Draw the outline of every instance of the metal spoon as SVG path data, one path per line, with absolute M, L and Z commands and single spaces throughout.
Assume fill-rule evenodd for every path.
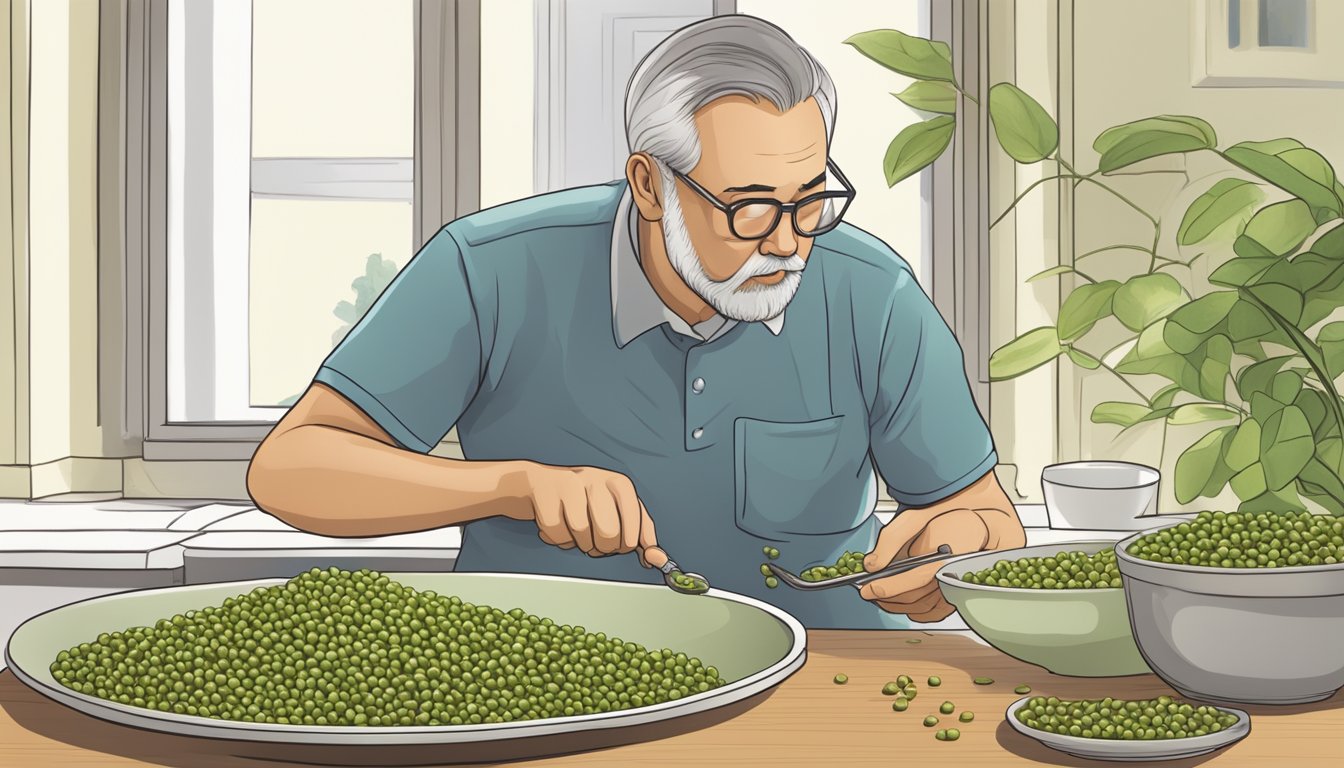
M 709 590 L 710 586 L 707 578 L 697 573 L 684 571 L 658 546 L 640 550 L 641 562 L 647 567 L 654 567 L 662 573 L 665 584 L 673 590 L 684 594 L 697 595 L 703 594 Z M 659 566 L 653 564 L 658 560 L 664 560 L 663 564 Z M 647 556 L 655 553 L 657 557 L 651 558 Z
M 872 581 L 906 571 L 925 564 L 948 558 L 953 554 L 950 546 L 942 543 L 934 553 L 894 561 L 879 571 L 871 573 L 864 572 L 817 581 L 806 581 L 774 563 L 768 563 L 767 567 L 781 581 L 794 589 L 803 590 L 821 590 L 846 585 L 852 585 L 857 589 Z

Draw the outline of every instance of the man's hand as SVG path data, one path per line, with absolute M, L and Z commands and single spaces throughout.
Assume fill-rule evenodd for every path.
M 894 560 L 930 553 L 945 543 L 957 554 L 1025 546 L 1025 534 L 1013 507 L 991 472 L 963 491 L 933 506 L 901 511 L 880 533 L 874 549 L 865 559 L 865 568 L 869 573 L 879 570 Z M 951 614 L 955 609 L 945 601 L 934 577 L 945 562 L 939 561 L 869 583 L 860 589 L 861 596 L 890 612 L 906 614 L 915 622 L 937 622 Z
M 517 485 L 516 493 L 526 501 L 514 518 L 535 520 L 542 541 L 563 549 L 577 548 L 592 557 L 631 552 L 639 548 L 641 562 L 647 567 L 660 567 L 667 559 L 658 547 L 653 522 L 639 497 L 631 480 L 623 474 L 598 468 L 553 466 L 531 462 L 520 462 L 521 469 L 514 479 Z

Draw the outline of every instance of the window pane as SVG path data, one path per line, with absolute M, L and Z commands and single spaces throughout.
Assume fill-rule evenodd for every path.
M 253 3 L 253 156 L 258 157 L 411 157 L 413 142 L 414 94 L 413 0 L 266 0 Z
M 1287 47 L 1304 48 L 1308 46 L 1308 17 L 1307 0 L 1259 0 L 1259 43 L 1261 47 Z
M 304 390 L 343 322 L 332 313 L 343 299 L 352 305 L 340 312 L 354 321 L 372 295 L 360 301 L 351 286 L 365 271 L 371 253 L 399 268 L 411 255 L 414 121 L 414 0 L 169 0 L 168 112 L 167 407 L 169 421 L 275 420 L 284 411 L 279 405 Z
M 257 199 L 252 204 L 250 279 L 249 389 L 252 407 L 289 404 L 301 394 L 336 341 L 365 310 L 408 259 L 412 249 L 412 209 L 410 203 L 369 201 L 308 201 Z

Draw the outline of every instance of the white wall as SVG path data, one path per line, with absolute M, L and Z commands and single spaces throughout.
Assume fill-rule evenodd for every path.
M 481 31 L 480 204 L 482 209 L 533 194 L 533 135 L 534 87 L 533 0 L 490 0 L 481 4 Z

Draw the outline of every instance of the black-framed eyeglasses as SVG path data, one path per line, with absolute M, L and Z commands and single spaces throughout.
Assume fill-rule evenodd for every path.
M 760 240 L 773 233 L 784 213 L 790 213 L 794 232 L 800 236 L 812 238 L 825 233 L 837 226 L 856 195 L 852 185 L 836 165 L 828 158 L 827 167 L 844 186 L 845 190 L 829 190 L 809 195 L 794 203 L 785 203 L 769 198 L 749 198 L 726 204 L 688 176 L 673 169 L 673 174 L 682 180 L 708 202 L 727 216 L 729 228 L 734 237 L 744 240 Z

